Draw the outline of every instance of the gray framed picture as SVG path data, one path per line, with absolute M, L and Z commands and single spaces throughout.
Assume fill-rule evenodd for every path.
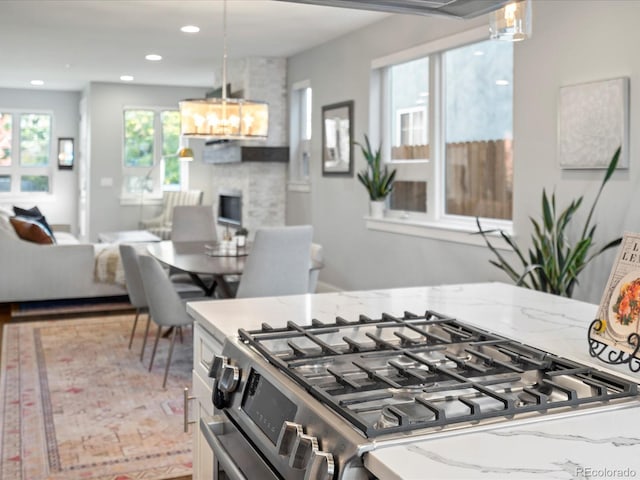
M 562 87 L 559 94 L 558 117 L 558 156 L 560 167 L 568 169 L 606 168 L 618 147 L 622 146 L 618 168 L 628 168 L 629 83 L 629 79 L 625 77 Z
M 353 175 L 353 146 L 352 142 L 353 120 L 353 101 L 347 101 L 325 106 L 322 107 L 322 171 L 323 175 Z

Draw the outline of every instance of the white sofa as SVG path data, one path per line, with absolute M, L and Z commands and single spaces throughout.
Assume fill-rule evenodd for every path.
M 70 233 L 54 231 L 58 243 L 54 245 L 41 245 L 20 239 L 14 231 L 0 226 L 0 302 L 17 302 L 126 295 L 126 288 L 117 283 L 100 282 L 95 280 L 95 261 L 98 245 L 80 243 Z M 0 217 L 7 214 L 0 211 Z

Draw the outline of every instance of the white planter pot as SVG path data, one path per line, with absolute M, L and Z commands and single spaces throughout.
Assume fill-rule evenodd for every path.
M 370 216 L 373 218 L 383 218 L 384 216 L 385 209 L 386 205 L 386 201 L 371 201 L 370 204 Z

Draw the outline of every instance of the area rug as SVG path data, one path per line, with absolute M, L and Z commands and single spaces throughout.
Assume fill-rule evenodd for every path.
M 131 351 L 127 348 L 133 315 L 114 316 L 8 324 L 4 330 L 0 376 L 0 480 L 68 480 L 72 479 L 109 480 L 162 480 L 189 476 L 192 471 L 191 435 L 183 433 L 183 388 L 191 385 L 192 351 L 192 329 L 185 329 L 183 344 L 177 340 L 166 389 L 161 386 L 169 340 L 161 338 L 152 372 L 147 371 L 152 346 L 147 346 L 144 366 L 139 359 L 143 330 L 140 324 Z M 154 329 L 149 334 L 151 345 Z

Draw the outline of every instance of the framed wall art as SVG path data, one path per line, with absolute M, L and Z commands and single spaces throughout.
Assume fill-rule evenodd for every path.
M 353 122 L 353 101 L 347 101 L 325 106 L 322 107 L 322 171 L 323 175 L 353 175 L 353 146 L 352 142 Z
M 74 138 L 64 138 L 60 137 L 62 138 L 58 138 L 58 168 L 62 170 L 65 169 L 73 169 L 75 155 L 74 144 Z
M 622 146 L 618 168 L 628 168 L 629 79 L 624 77 L 613 79 L 561 87 L 559 95 L 558 116 L 558 156 L 560 167 L 568 169 L 606 168 L 618 147 Z

